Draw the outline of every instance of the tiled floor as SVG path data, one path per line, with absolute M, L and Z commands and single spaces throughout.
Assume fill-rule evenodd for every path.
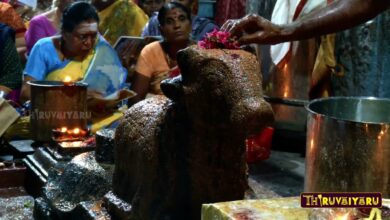
M 256 163 L 249 166 L 249 183 L 257 198 L 285 197 L 292 196 L 299 196 L 302 191 L 303 193 L 304 183 L 305 159 L 302 154 L 277 151 L 272 151 L 270 158 L 267 160 Z

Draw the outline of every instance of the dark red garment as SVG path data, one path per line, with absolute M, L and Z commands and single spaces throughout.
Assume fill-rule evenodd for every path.
M 252 163 L 268 159 L 270 155 L 271 151 L 272 139 L 274 131 L 274 128 L 270 127 L 266 127 L 266 128 L 262 130 L 262 132 L 255 136 L 247 139 L 246 143 L 247 163 Z
M 181 72 L 178 66 L 177 66 L 173 68 L 172 68 L 169 73 L 168 76 L 171 78 L 175 77 L 181 74 Z
M 246 0 L 217 0 L 216 7 L 215 20 L 218 25 L 221 26 L 226 20 L 231 19 L 237 19 L 242 17 L 245 15 L 246 5 Z

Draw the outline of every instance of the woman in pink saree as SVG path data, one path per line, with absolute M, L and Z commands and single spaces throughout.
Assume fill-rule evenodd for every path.
M 38 40 L 47 37 L 53 36 L 59 32 L 60 28 L 60 22 L 62 14 L 66 7 L 71 4 L 74 0 L 59 0 L 57 7 L 51 10 L 40 15 L 34 16 L 29 23 L 28 29 L 25 34 L 25 37 L 27 49 L 27 56 L 35 44 Z

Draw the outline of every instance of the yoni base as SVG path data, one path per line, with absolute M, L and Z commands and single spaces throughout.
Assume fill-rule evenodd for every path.
M 75 156 L 79 154 L 91 151 L 94 151 L 96 147 L 94 140 L 93 141 L 93 142 L 82 141 L 68 142 L 64 142 L 58 143 L 56 149 L 60 155 L 65 156 Z
M 94 156 L 94 152 L 89 152 L 78 155 L 68 162 L 64 163 L 58 162 L 57 166 L 49 171 L 46 184 L 43 188 L 41 196 L 36 199 L 36 206 L 34 210 L 35 219 L 109 219 L 106 211 L 101 205 L 103 196 L 111 189 L 111 182 L 114 166 L 112 165 L 101 164 L 97 163 Z
M 83 152 L 92 151 L 95 149 L 95 145 L 91 144 L 87 147 L 83 149 L 77 149 L 73 151 L 68 152 L 60 151 L 60 147 L 55 143 L 50 145 L 48 144 L 41 144 L 36 148 L 34 153 L 26 156 L 27 157 L 23 160 L 26 165 L 27 169 L 27 176 L 29 180 L 30 184 L 27 184 L 26 189 L 31 195 L 38 196 L 42 193 L 42 187 L 46 184 L 48 177 L 50 169 L 63 166 L 69 162 L 74 156 Z
M 34 154 L 28 156 L 23 160 L 27 168 L 27 177 L 29 184 L 26 184 L 26 189 L 30 195 L 33 195 L 34 197 L 39 196 L 42 192 L 42 188 L 46 183 L 48 176 L 48 171 L 51 167 L 55 167 L 57 165 L 57 161 L 43 148 L 37 148 Z
M 79 203 L 75 208 L 70 211 L 53 210 L 53 209 L 42 197 L 35 199 L 34 214 L 34 219 L 45 220 L 59 219 L 60 220 L 77 219 L 88 220 L 92 220 L 111 219 L 107 212 L 101 205 L 102 201 L 84 201 Z
M 131 205 L 124 201 L 118 197 L 111 191 L 109 191 L 103 198 L 103 205 L 106 209 L 107 211 L 113 219 L 129 219 L 129 218 L 131 214 Z

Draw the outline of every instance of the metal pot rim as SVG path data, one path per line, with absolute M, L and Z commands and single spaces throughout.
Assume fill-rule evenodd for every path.
M 370 96 L 336 96 L 332 97 L 329 97 L 314 99 L 305 105 L 305 109 L 307 110 L 309 114 L 320 115 L 318 116 L 329 118 L 340 121 L 350 122 L 354 123 L 373 124 L 390 124 L 390 121 L 382 122 L 362 121 L 361 121 L 346 119 L 325 114 L 325 113 L 318 112 L 312 109 L 311 107 L 316 104 L 321 103 L 341 101 L 345 100 L 346 101 L 362 101 L 360 100 L 367 101 L 375 101 L 386 102 L 390 104 L 390 99 L 388 98 L 382 98 Z
M 28 84 L 32 86 L 43 87 L 61 87 L 65 85 L 64 82 L 60 81 L 56 81 L 40 80 L 35 80 L 31 81 L 27 81 L 27 85 Z M 88 85 L 87 83 L 78 81 L 79 82 L 75 82 L 71 85 L 83 87 L 87 87 Z

